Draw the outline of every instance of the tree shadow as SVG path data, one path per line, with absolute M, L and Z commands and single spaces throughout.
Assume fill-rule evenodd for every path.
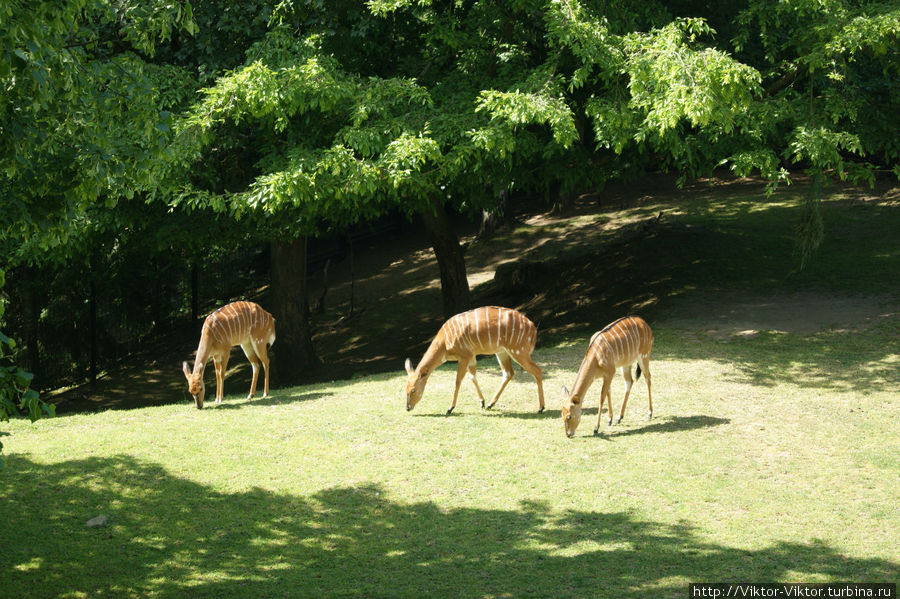
M 898 580 L 900 564 L 883 559 L 854 557 L 814 538 L 804 543 L 780 542 L 756 549 L 743 549 L 706 541 L 687 523 L 672 525 L 645 520 L 629 512 L 552 511 L 540 502 L 522 501 L 517 509 L 446 508 L 430 502 L 408 503 L 390 496 L 376 484 L 322 490 L 308 496 L 275 493 L 257 488 L 227 493 L 175 476 L 157 465 L 122 456 L 76 460 L 47 466 L 11 455 L 0 489 L 11 514 L 34 514 L 38 509 L 41 516 L 0 520 L 0 537 L 17 541 L 3 544 L 3 592 L 9 596 L 90 596 L 229 597 L 335 596 L 456 597 L 489 596 L 616 597 L 685 596 L 687 581 L 728 580 Z M 100 513 L 109 516 L 108 526 L 87 529 L 84 522 Z

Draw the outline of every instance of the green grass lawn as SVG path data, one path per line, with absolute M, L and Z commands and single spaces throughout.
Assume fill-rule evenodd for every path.
M 593 438 L 596 393 L 574 440 L 565 439 L 559 416 L 559 386 L 571 383 L 584 343 L 540 350 L 535 357 L 546 368 L 547 413 L 537 417 L 535 384 L 520 371 L 493 412 L 482 412 L 468 384 L 453 416 L 444 416 L 452 390 L 452 368 L 445 366 L 433 376 L 425 397 L 414 412 L 405 412 L 401 373 L 276 391 L 272 399 L 248 401 L 234 397 L 201 412 L 186 403 L 11 424 L 0 488 L 7 517 L 0 524 L 4 569 L 0 585 L 3 596 L 90 597 L 146 596 L 273 597 L 314 596 L 548 596 L 684 597 L 690 581 L 897 581 L 900 577 L 898 492 L 900 488 L 898 329 L 897 323 L 856 334 L 873 349 L 854 362 L 820 352 L 821 345 L 846 342 L 840 332 L 795 339 L 783 335 L 704 343 L 705 351 L 679 330 L 658 329 L 656 358 L 652 363 L 656 417 L 645 422 L 646 388 L 639 380 L 623 423 Z M 484 360 L 481 377 L 486 392 L 498 383 L 497 369 Z M 110 516 L 106 528 L 85 528 L 86 520 L 101 514 Z M 619 377 L 613 387 L 617 406 L 624 388 Z M 878 376 L 847 377 L 846 369 Z
M 825 327 L 813 332 L 759 331 L 744 335 L 720 334 L 659 318 L 651 361 L 655 419 L 646 422 L 647 394 L 643 378 L 636 382 L 624 421 L 593 437 L 599 382 L 592 388 L 576 438 L 566 439 L 559 416 L 561 385 L 571 386 L 590 333 L 557 334 L 533 355 L 545 371 L 546 412 L 538 416 L 535 381 L 519 368 L 496 408 L 484 412 L 466 380 L 453 416 L 444 416 L 452 395 L 455 364 L 444 365 L 431 377 L 425 396 L 413 412 L 405 412 L 401 355 L 395 372 L 273 391 L 271 398 L 245 401 L 243 384 L 229 383 L 225 402 L 197 412 L 184 394 L 163 406 L 60 416 L 33 424 L 17 419 L 2 428 L 6 469 L 0 473 L 0 564 L 0 597 L 686 597 L 689 581 L 900 582 L 900 320 L 891 286 L 876 271 L 896 272 L 898 256 L 879 233 L 872 261 L 861 260 L 832 237 L 823 250 L 851 279 L 854 292 L 877 295 L 877 316 L 851 327 Z M 672 301 L 687 301 L 716 276 L 699 265 L 702 276 L 670 287 Z M 694 215 L 710 232 L 726 231 L 733 211 L 711 209 Z M 481 358 L 479 379 L 486 396 L 499 386 L 499 369 L 492 357 Z M 725 274 L 767 281 L 778 255 Z M 764 220 L 744 232 L 748 257 L 771 231 Z M 815 263 L 830 294 L 846 290 L 847 278 Z M 897 223 L 896 207 L 871 225 L 877 229 Z M 619 407 L 625 386 L 618 375 L 612 386 L 614 406 Z M 105 527 L 88 528 L 85 521 L 102 514 L 110 518 Z M 844 235 L 849 248 L 860 231 L 851 227 Z M 812 272 L 790 278 L 795 291 Z

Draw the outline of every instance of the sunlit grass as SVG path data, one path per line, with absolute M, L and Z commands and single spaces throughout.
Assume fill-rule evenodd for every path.
M 454 415 L 444 416 L 454 385 L 452 364 L 438 369 L 415 412 L 404 411 L 402 373 L 278 390 L 271 399 L 250 401 L 235 396 L 200 412 L 187 403 L 151 408 L 59 417 L 32 425 L 16 420 L 5 440 L 9 466 L 0 477 L 0 492 L 11 515 L 0 526 L 6 568 L 0 587 L 9 596 L 374 596 L 588 596 L 600 591 L 609 596 L 684 596 L 689 580 L 896 581 L 900 568 L 897 552 L 900 382 L 897 372 L 880 369 L 881 380 L 834 385 L 828 374 L 846 367 L 842 352 L 822 355 L 820 342 L 840 347 L 849 337 L 836 333 L 823 342 L 784 333 L 774 349 L 766 336 L 706 341 L 704 351 L 680 330 L 657 329 L 657 357 L 652 363 L 655 418 L 646 422 L 646 386 L 638 380 L 623 423 L 592 437 L 598 389 L 589 394 L 585 416 L 574 440 L 565 438 L 559 416 L 559 387 L 570 384 L 585 347 L 577 340 L 535 352 L 546 373 L 547 413 L 538 417 L 535 381 L 520 369 L 495 410 L 482 411 L 467 380 Z M 883 329 L 864 331 L 855 342 L 873 347 L 865 364 L 892 364 L 900 350 L 895 322 L 888 340 Z M 482 359 L 479 380 L 487 394 L 500 382 L 495 362 Z M 107 528 L 87 529 L 84 522 L 100 513 L 111 517 Z M 615 405 L 620 403 L 624 384 L 619 376 L 612 387 Z

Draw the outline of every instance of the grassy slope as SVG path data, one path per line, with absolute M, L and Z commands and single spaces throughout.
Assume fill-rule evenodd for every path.
M 520 302 L 542 318 L 546 338 L 534 359 L 545 368 L 548 412 L 537 417 L 535 382 L 520 369 L 495 410 L 483 413 L 467 381 L 454 416 L 443 416 L 452 394 L 452 364 L 435 373 L 416 412 L 403 411 L 402 374 L 389 373 L 275 391 L 273 398 L 248 402 L 232 395 L 220 406 L 199 412 L 185 404 L 64 416 L 38 423 L 12 422 L 4 441 L 8 467 L 0 476 L 0 497 L 10 517 L 0 522 L 0 595 L 18 596 L 227 596 L 551 596 L 684 597 L 689 581 L 899 581 L 900 575 L 898 490 L 900 477 L 900 319 L 896 313 L 897 247 L 889 232 L 900 230 L 897 204 L 836 197 L 825 205 L 825 218 L 844 227 L 832 233 L 811 272 L 786 276 L 790 265 L 790 222 L 796 191 L 764 203 L 736 188 L 715 196 L 701 189 L 685 195 L 678 209 L 665 202 L 671 224 L 641 241 L 599 227 L 593 242 L 588 227 L 570 251 L 633 253 L 637 263 L 604 265 L 596 279 L 571 292 L 563 281 L 587 272 L 575 259 L 545 293 Z M 655 419 L 646 423 L 646 386 L 638 380 L 624 422 L 595 438 L 590 435 L 596 416 L 596 389 L 575 440 L 565 439 L 559 419 L 559 386 L 570 384 L 583 353 L 585 331 L 638 301 L 655 320 L 653 375 Z M 808 334 L 768 331 L 746 336 L 714 335 L 667 321 L 667 315 L 720 289 L 795 292 L 813 286 L 821 291 L 878 294 L 878 316 L 850 327 L 830 327 Z M 605 216 L 603 221 L 659 211 L 653 199 Z M 487 394 L 499 383 L 497 366 L 484 358 L 479 379 Z M 111 516 L 108 527 L 88 530 L 83 523 L 99 513 Z M 477 277 L 480 252 L 493 252 L 486 244 L 470 248 L 469 263 Z M 500 298 L 489 284 L 475 293 L 486 300 Z M 612 394 L 618 407 L 624 386 L 617 377 Z M 603 298 L 593 306 L 576 301 L 581 295 Z M 630 283 L 621 281 L 629 271 L 643 274 Z M 638 300 L 628 286 L 649 290 Z

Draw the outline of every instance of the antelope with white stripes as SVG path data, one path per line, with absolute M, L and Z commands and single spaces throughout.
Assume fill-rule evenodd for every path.
M 264 397 L 268 396 L 269 386 L 269 361 L 267 347 L 273 344 L 275 339 L 275 321 L 272 315 L 255 303 L 243 301 L 237 301 L 222 307 L 209 315 L 204 322 L 193 368 L 190 370 L 187 361 L 183 362 L 183 372 L 188 381 L 190 392 L 198 409 L 203 409 L 205 390 L 203 375 L 208 360 L 211 356 L 214 363 L 216 379 L 216 403 L 221 403 L 224 393 L 224 376 L 232 347 L 240 344 L 252 367 L 252 380 L 248 399 L 252 398 L 256 389 L 260 365 L 264 368 Z
M 526 317 L 516 310 L 491 306 L 478 308 L 454 316 L 445 321 L 414 371 L 408 358 L 404 364 L 409 377 L 406 386 L 407 410 L 412 410 L 422 397 L 428 378 L 435 368 L 447 361 L 459 361 L 453 398 L 448 414 L 455 408 L 460 385 L 467 371 L 473 382 L 483 408 L 492 408 L 513 376 L 512 361 L 516 361 L 535 378 L 538 388 L 539 414 L 545 409 L 542 385 L 542 370 L 530 358 L 535 347 L 537 331 L 536 326 Z M 495 353 L 503 373 L 503 380 L 491 403 L 485 406 L 485 399 L 476 380 L 476 356 Z
M 615 321 L 593 335 L 579 370 L 571 393 L 564 387 L 564 400 L 561 412 L 567 437 L 572 437 L 580 421 L 583 401 L 588 390 L 595 378 L 600 376 L 603 380 L 599 405 L 597 426 L 593 434 L 598 435 L 604 399 L 607 403 L 608 413 L 607 425 L 611 425 L 613 410 L 611 400 L 610 385 L 616 369 L 621 367 L 627 388 L 616 424 L 622 420 L 633 383 L 631 372 L 631 365 L 639 361 L 636 371 L 636 378 L 640 377 L 643 371 L 647 385 L 649 407 L 648 420 L 652 417 L 651 377 L 649 367 L 649 359 L 653 341 L 653 334 L 648 324 L 638 316 L 628 316 Z

